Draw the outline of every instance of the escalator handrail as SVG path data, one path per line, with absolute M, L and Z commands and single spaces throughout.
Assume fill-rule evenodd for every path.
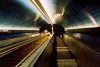
M 2 49 L 0 50 L 0 57 L 2 57 L 5 56 L 6 54 L 8 54 L 22 47 L 22 46 L 27 45 L 29 43 L 33 41 L 38 40 L 39 38 L 42 38 L 44 36 L 34 39 L 34 38 L 26 40 L 25 41 L 19 42 L 14 45 L 13 47 L 10 47 L 10 48 L 6 48 L 2 50 Z M 20 45 L 19 45 L 20 44 Z M 4 50 L 4 51 L 3 51 Z
M 26 60 L 34 53 L 35 53 L 36 50 L 39 49 L 39 48 L 42 44 L 43 46 L 46 41 L 47 43 L 47 45 L 52 37 L 51 37 L 49 38 L 48 38 L 39 45 L 31 52 L 20 62 L 14 67 L 21 67 L 21 66 L 25 61 Z M 46 44 L 45 43 L 45 45 L 46 45 Z M 41 51 L 42 51 L 42 50 L 41 49 Z M 38 54 L 38 53 L 37 52 L 37 54 Z M 35 58 L 35 57 L 34 56 L 34 58 Z

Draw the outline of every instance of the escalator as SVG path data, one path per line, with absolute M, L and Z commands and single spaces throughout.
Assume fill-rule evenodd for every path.
M 76 60 L 72 53 L 70 51 L 66 44 L 63 42 L 62 38 L 60 38 L 57 36 L 53 36 L 53 37 L 49 43 L 45 50 L 41 56 L 33 67 L 78 67 Z
M 69 49 L 66 45 L 67 44 L 64 44 L 63 40 L 61 38 L 57 37 L 56 36 L 56 41 L 57 43 L 56 44 L 55 51 L 57 55 L 56 54 L 57 58 L 56 57 L 57 61 L 56 59 L 57 65 L 57 67 L 77 67 L 77 62 L 76 64 L 75 58 L 72 54 Z
M 37 46 L 48 38 L 48 36 L 44 36 L 46 37 L 41 38 L 26 45 L 11 53 L 0 58 L 0 67 L 14 67 L 26 57 L 30 52 L 34 50 Z

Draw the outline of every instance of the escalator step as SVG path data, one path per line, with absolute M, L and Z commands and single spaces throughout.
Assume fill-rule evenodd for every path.
M 75 59 L 57 59 L 57 62 L 60 63 L 75 63 Z
M 58 67 L 77 67 L 77 63 L 57 63 Z
M 57 49 L 57 51 L 69 51 L 69 49 Z

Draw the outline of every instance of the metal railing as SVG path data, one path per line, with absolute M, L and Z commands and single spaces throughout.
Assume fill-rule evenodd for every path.
M 33 67 L 35 63 L 44 50 L 52 37 L 49 38 L 44 41 L 39 45 L 30 53 L 20 62 L 14 67 Z
M 33 37 L 30 39 L 25 40 L 14 44 L 10 45 L 6 47 L 4 47 L 0 49 L 0 57 L 2 57 L 18 49 L 28 44 L 29 43 L 39 39 L 40 38 L 44 37 L 43 36 L 41 37 L 36 37 L 38 38 Z

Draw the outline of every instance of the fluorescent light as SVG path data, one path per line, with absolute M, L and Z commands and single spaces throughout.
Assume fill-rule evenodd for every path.
M 41 3 L 46 12 L 50 18 L 53 23 L 54 16 L 55 8 L 53 5 L 53 1 L 51 0 L 39 0 Z
M 50 18 L 42 5 L 39 0 L 30 0 L 34 5 L 41 13 L 48 21 L 53 27 L 53 24 Z
M 94 25 L 86 25 L 84 26 L 80 25 L 78 26 L 65 28 L 65 30 L 72 29 L 76 29 L 85 28 L 89 28 L 98 27 Z
M 19 27 L 7 27 L 3 26 L 5 27 L 0 27 L 0 30 L 39 30 L 39 28 L 31 28 Z

